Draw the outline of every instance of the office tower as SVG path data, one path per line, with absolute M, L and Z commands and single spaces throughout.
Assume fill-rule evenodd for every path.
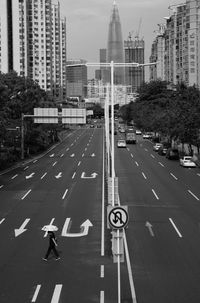
M 57 99 L 63 99 L 65 95 L 66 85 L 65 77 L 66 69 L 66 21 L 60 17 L 60 8 L 58 0 L 55 5 L 49 0 L 1 0 L 0 21 L 1 30 L 0 35 L 1 46 L 3 45 L 0 52 L 0 70 L 6 73 L 14 69 L 20 76 L 28 76 L 38 83 L 40 87 L 48 92 Z
M 164 81 L 165 79 L 165 28 L 163 24 L 158 24 L 159 28 L 157 32 L 156 38 L 154 40 L 152 44 L 151 50 L 150 61 L 151 63 L 156 62 L 157 62 L 157 64 L 149 66 L 149 80 L 155 80 L 160 79 Z
M 86 65 L 83 65 L 87 62 L 86 61 L 81 59 L 82 60 L 73 60 L 67 61 L 67 97 L 77 97 L 80 101 L 85 98 L 86 98 L 87 94 L 87 69 Z
M 144 64 L 144 52 L 145 44 L 143 39 L 139 39 L 139 37 L 135 37 L 134 41 L 130 35 L 128 41 L 124 41 L 125 53 L 125 62 L 127 63 L 136 62 L 134 63 Z M 126 75 L 125 73 L 126 78 L 127 92 L 129 93 L 133 93 L 137 91 L 137 90 L 144 81 L 144 68 L 132 67 L 127 67 L 126 70 Z
M 122 32 L 120 20 L 119 13 L 116 3 L 116 1 L 114 1 L 109 26 L 108 36 L 107 53 L 107 62 L 109 62 L 113 61 L 116 63 L 124 63 L 124 49 L 123 45 Z M 123 67 L 115 67 L 114 70 L 114 83 L 117 85 L 122 85 L 124 84 L 125 74 L 125 68 Z

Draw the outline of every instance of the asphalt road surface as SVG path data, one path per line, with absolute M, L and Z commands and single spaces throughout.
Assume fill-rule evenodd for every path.
M 85 303 L 99 302 L 114 303 L 118 302 L 117 266 L 113 261 L 110 251 L 110 230 L 102 234 L 103 132 L 103 128 L 80 128 L 67 136 L 63 142 L 41 157 L 23 165 L 0 176 L 0 232 L 1 238 L 0 261 L 0 303 L 25 303 L 29 302 L 46 303 Z M 115 171 L 119 181 L 119 195 L 121 205 L 128 205 L 129 213 L 129 222 L 126 234 L 132 272 L 127 262 L 121 263 L 121 303 L 182 303 L 186 302 L 195 303 L 200 301 L 200 189 L 199 185 L 200 169 L 189 169 L 180 167 L 177 161 L 170 161 L 152 151 L 152 143 L 138 136 L 138 144 L 128 145 L 126 149 L 115 147 Z M 56 261 L 53 254 L 46 263 L 42 260 L 48 247 L 48 238 L 42 228 L 46 224 L 53 224 L 57 226 L 58 250 L 62 259 Z M 136 299 L 134 302 L 130 279 L 131 272 L 133 277 Z M 115 141 L 122 135 L 117 134 Z M 104 249 L 102 254 L 102 240 Z

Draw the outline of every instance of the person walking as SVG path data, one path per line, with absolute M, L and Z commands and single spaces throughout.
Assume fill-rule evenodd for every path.
M 49 246 L 45 256 L 43 259 L 45 261 L 49 260 L 48 259 L 48 257 L 51 251 L 53 251 L 56 257 L 56 260 L 59 260 L 60 258 L 59 254 L 56 248 L 57 244 L 56 238 L 54 233 L 52 231 L 48 231 L 49 239 Z

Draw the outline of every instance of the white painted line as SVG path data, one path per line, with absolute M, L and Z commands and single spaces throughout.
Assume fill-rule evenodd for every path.
M 68 151 L 70 149 L 68 148 L 65 150 Z
M 37 298 L 38 295 L 41 287 L 41 285 L 37 285 L 37 287 L 36 288 L 31 302 L 36 302 Z
M 45 172 L 41 178 L 42 180 L 47 174 L 47 172 Z
M 16 175 L 15 175 L 10 179 L 15 179 L 18 175 L 17 173 Z
M 145 151 L 148 151 L 147 147 L 146 149 L 145 147 Z
M 78 166 L 80 166 L 81 162 L 82 161 L 79 161 Z
M 100 291 L 100 303 L 104 303 L 104 291 Z
M 146 175 L 142 172 L 143 177 L 146 179 L 147 179 Z
M 130 151 L 130 150 L 127 146 L 127 150 Z
M 72 177 L 73 180 L 74 178 L 76 174 L 76 173 L 75 171 Z
M 51 302 L 52 303 L 59 303 L 60 295 L 62 288 L 62 284 L 57 284 L 55 287 L 53 295 Z
M 29 190 L 28 191 L 21 199 L 22 200 L 24 200 L 31 191 L 31 189 Z
M 37 159 L 32 162 L 35 163 L 38 161 L 38 160 Z
M 103 278 L 104 278 L 104 265 L 101 265 L 100 272 L 100 277 Z
M 152 153 L 151 156 L 152 158 L 156 158 L 155 157 Z
M 60 157 L 63 157 L 65 155 L 63 154 L 62 153 Z
M 58 163 L 56 162 L 58 161 L 54 162 L 52 166 L 54 166 Z
M 132 159 L 133 158 L 133 154 L 131 154 Z
M 200 178 L 200 174 L 198 173 L 197 174 Z
M 73 142 L 72 144 L 69 146 L 73 146 Z
M 83 152 L 82 157 L 84 157 L 84 153 Z
M 180 238 L 182 238 L 182 236 L 175 224 L 171 218 L 169 218 L 169 220 L 173 226 L 177 233 Z
M 178 178 L 172 173 L 169 174 L 176 180 L 178 180 Z
M 66 189 L 62 197 L 62 199 L 64 199 L 68 191 L 68 189 Z
M 158 162 L 163 168 L 164 166 L 161 162 Z
M 85 151 L 87 151 L 87 147 L 86 146 Z
M 0 185 L 0 189 L 3 188 L 4 185 Z
M 5 220 L 5 218 L 3 218 L 0 222 L 1 225 Z
M 135 163 L 138 167 L 139 165 L 137 161 L 136 160 Z
M 199 201 L 199 199 L 192 191 L 188 190 L 189 193 L 198 201 Z
M 30 167 L 28 166 L 27 166 L 23 169 L 26 170 Z
M 105 147 L 104 138 L 103 136 L 103 141 L 102 145 L 103 149 L 103 155 L 102 172 L 102 196 L 101 201 L 102 199 L 101 220 L 101 256 L 104 256 L 105 254 L 105 221 L 105 176 Z
M 154 189 L 152 189 L 152 191 L 155 196 L 158 201 L 159 199 L 159 198 Z

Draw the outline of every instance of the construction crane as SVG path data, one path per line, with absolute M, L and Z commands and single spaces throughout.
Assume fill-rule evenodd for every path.
M 138 40 L 139 39 L 139 35 L 142 21 L 142 19 L 141 17 L 139 21 L 138 30 L 137 29 L 136 34 L 135 39 Z

